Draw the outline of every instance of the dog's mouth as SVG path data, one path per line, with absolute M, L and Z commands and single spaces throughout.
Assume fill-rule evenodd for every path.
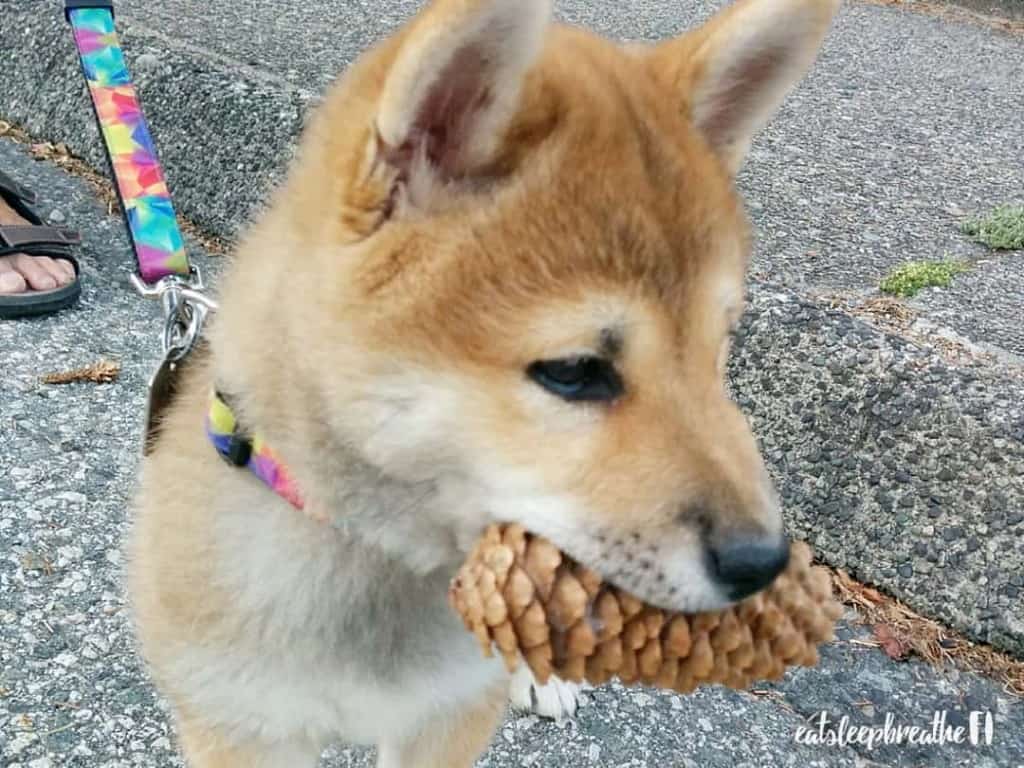
M 694 518 L 681 521 L 678 516 L 665 520 L 639 514 L 632 516 L 633 527 L 625 527 L 626 517 L 610 519 L 553 497 L 527 498 L 496 494 L 489 503 L 491 522 L 518 523 L 531 533 L 546 538 L 572 559 L 598 574 L 603 580 L 633 594 L 643 602 L 665 610 L 689 613 L 721 610 L 767 587 L 787 567 L 790 543 L 777 527 L 750 522 L 741 524 Z
M 723 609 L 767 587 L 787 566 L 789 554 L 789 542 L 782 536 L 755 538 L 731 539 L 711 545 L 702 536 L 690 534 L 652 535 L 637 532 L 621 535 L 597 533 L 580 536 L 564 531 L 540 532 L 570 557 L 600 575 L 605 581 L 631 593 L 644 602 L 665 610 L 690 613 Z
M 619 535 L 599 531 L 581 535 L 577 532 L 563 529 L 536 530 L 547 526 L 533 527 L 531 532 L 545 537 L 557 546 L 564 554 L 598 574 L 606 582 L 629 592 L 645 603 L 670 611 L 693 612 L 716 610 L 726 607 L 749 593 L 738 594 L 715 579 L 715 562 L 698 541 L 681 541 L 635 533 Z
M 689 613 L 722 609 L 738 599 L 732 596 L 712 579 L 704 558 L 692 558 L 684 556 L 681 561 L 668 565 L 653 558 L 628 559 L 611 554 L 588 562 L 588 566 L 599 573 L 610 583 L 633 594 L 646 603 L 662 609 Z

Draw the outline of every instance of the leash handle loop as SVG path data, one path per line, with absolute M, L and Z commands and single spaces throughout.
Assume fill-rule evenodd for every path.
M 70 14 L 72 10 L 83 8 L 87 8 L 108 9 L 113 17 L 114 9 L 113 0 L 65 0 L 65 17 L 68 22 L 72 20 Z

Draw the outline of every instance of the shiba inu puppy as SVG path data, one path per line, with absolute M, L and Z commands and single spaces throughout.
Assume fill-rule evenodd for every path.
M 310 767 L 333 739 L 376 746 L 383 768 L 469 767 L 487 745 L 508 701 L 508 681 L 500 661 L 486 659 L 445 602 L 449 580 L 482 530 L 491 521 L 517 521 L 652 603 L 683 610 L 715 609 L 767 585 L 785 565 L 787 548 L 778 503 L 747 422 L 727 395 L 723 374 L 731 329 L 742 313 L 750 233 L 733 181 L 753 136 L 808 69 L 836 11 L 837 0 L 742 0 L 692 32 L 660 44 L 623 46 L 552 22 L 546 0 L 438 0 L 352 66 L 314 116 L 286 184 L 241 245 L 222 286 L 221 309 L 147 460 L 130 547 L 129 588 L 143 653 L 175 713 L 182 751 L 193 768 Z

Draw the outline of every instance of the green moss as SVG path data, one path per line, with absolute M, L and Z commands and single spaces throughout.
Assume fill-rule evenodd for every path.
M 1024 206 L 1013 206 L 1005 205 L 997 208 L 986 216 L 969 220 L 962 225 L 962 231 L 976 240 L 994 249 L 1000 249 L 1011 250 L 1024 248 Z
M 935 261 L 933 262 L 908 262 L 894 269 L 880 282 L 880 288 L 883 292 L 903 297 L 913 297 L 924 287 L 948 287 L 955 275 L 967 271 L 969 267 L 962 262 L 948 261 Z

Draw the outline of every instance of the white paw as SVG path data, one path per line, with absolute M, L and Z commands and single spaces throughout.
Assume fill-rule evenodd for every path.
M 580 705 L 580 693 L 587 687 L 552 676 L 546 685 L 538 683 L 529 669 L 525 664 L 521 664 L 513 674 L 510 685 L 510 698 L 513 709 L 527 711 L 559 721 L 566 717 L 572 717 Z

